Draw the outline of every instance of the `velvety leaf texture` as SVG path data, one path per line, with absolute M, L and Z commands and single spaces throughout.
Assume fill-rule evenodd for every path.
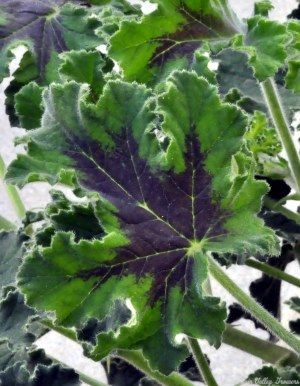
M 109 52 L 112 58 L 118 61 L 124 72 L 125 78 L 129 80 L 148 81 L 150 77 L 161 69 L 167 62 L 176 61 L 176 67 L 183 67 L 186 62 L 192 61 L 194 52 L 205 39 L 221 40 L 242 31 L 243 27 L 236 16 L 229 7 L 226 0 L 219 1 L 193 0 L 157 0 L 157 9 L 149 15 L 144 16 L 141 20 L 126 21 L 121 24 L 120 30 L 113 35 L 110 41 L 111 46 Z
M 253 105 L 251 113 L 253 112 L 253 108 L 267 113 L 266 106 L 258 83 L 253 75 L 253 71 L 249 66 L 247 57 L 244 53 L 231 49 L 225 49 L 212 58 L 220 63 L 219 64 L 217 75 L 217 78 L 221 94 L 226 94 L 233 88 L 237 88 L 242 95 L 248 98 L 251 98 L 250 101 Z M 288 118 L 291 122 L 293 118 L 294 114 L 299 108 L 299 96 L 282 86 L 284 81 L 280 77 L 277 82 L 277 86 L 281 99 L 283 105 Z
M 6 286 L 15 284 L 16 278 L 16 272 L 21 263 L 22 257 L 24 253 L 24 244 L 27 239 L 27 236 L 21 233 L 9 232 L 0 232 L 0 286 L 2 290 Z
M 256 16 L 247 20 L 248 26 L 247 34 L 238 36 L 234 38 L 234 47 L 246 52 L 249 56 L 249 63 L 253 68 L 255 76 L 260 82 L 265 80 L 269 77 L 274 76 L 280 67 L 284 65 L 287 55 L 285 49 L 285 45 L 288 40 L 288 35 L 285 26 L 275 21 L 271 21 L 265 18 L 258 16 Z
M 23 0 L 2 0 L 0 6 L 1 21 L 0 26 L 0 80 L 8 74 L 8 64 L 10 60 L 11 53 L 11 49 L 21 44 L 26 45 L 35 57 L 40 78 L 44 78 L 46 68 L 57 54 L 64 51 L 72 49 L 87 49 L 95 47 L 99 44 L 99 38 L 95 35 L 94 30 L 100 25 L 100 21 L 85 7 L 81 7 L 79 2 L 69 3 L 64 0 L 35 0 L 31 1 Z
M 40 129 L 31 132 L 25 139 L 28 143 L 28 155 L 20 155 L 10 168 L 7 179 L 21 185 L 32 180 L 65 181 L 72 173 L 69 169 L 75 169 L 78 181 L 87 192 L 98 192 L 90 196 L 91 203 L 80 213 L 89 213 L 96 226 L 87 227 L 69 222 L 60 209 L 54 217 L 54 207 L 50 211 L 49 221 L 56 230 L 49 243 L 35 249 L 29 254 L 20 271 L 19 285 L 31 306 L 55 311 L 58 324 L 80 328 L 91 318 L 108 321 L 97 337 L 97 344 L 85 348 L 94 359 L 100 359 L 116 348 L 142 349 L 152 366 L 166 373 L 171 371 L 188 355 L 185 346 L 175 346 L 174 338 L 179 333 L 206 339 L 215 346 L 219 345 L 226 315 L 225 306 L 216 298 L 206 294 L 202 286 L 207 277 L 206 252 L 277 253 L 276 236 L 254 214 L 260 210 L 262 195 L 268 191 L 264 182 L 253 180 L 253 163 L 242 153 L 234 154 L 240 150 L 248 121 L 240 109 L 221 101 L 216 88 L 194 72 L 178 71 L 168 78 L 165 92 L 157 95 L 141 85 L 119 81 L 108 81 L 97 104 L 88 102 L 89 89 L 74 82 L 51 86 L 44 96 L 45 111 Z M 124 322 L 124 306 L 131 310 L 131 319 Z M 81 229 L 88 231 L 84 236 Z

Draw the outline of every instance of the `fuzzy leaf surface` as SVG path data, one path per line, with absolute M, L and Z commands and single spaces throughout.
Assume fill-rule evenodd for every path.
M 15 284 L 16 278 L 16 273 L 21 263 L 22 257 L 24 253 L 24 243 L 28 238 L 23 234 L 12 232 L 1 232 L 0 235 L 0 286 L 2 290 L 6 286 Z
M 221 40 L 234 35 L 237 31 L 241 31 L 242 27 L 236 16 L 230 8 L 226 0 L 219 1 L 177 0 L 156 0 L 157 9 L 149 15 L 144 16 L 141 20 L 126 21 L 122 23 L 120 30 L 113 35 L 110 41 L 110 54 L 122 67 L 126 79 L 146 82 L 152 76 L 163 68 L 168 62 L 174 62 L 177 69 L 182 68 L 193 59 L 193 53 L 205 39 Z
M 32 1 L 22 0 L 2 0 L 0 6 L 1 19 L 0 32 L 0 47 L 1 51 L 0 62 L 0 76 L 1 80 L 7 74 L 10 57 L 10 50 L 18 45 L 22 44 L 28 47 L 35 57 L 40 78 L 44 77 L 48 65 L 58 53 L 72 49 L 88 49 L 96 47 L 99 43 L 99 38 L 95 35 L 94 30 L 100 25 L 100 21 L 86 8 L 74 3 L 68 3 L 64 0 L 47 0 L 43 1 L 39 0 Z
M 285 45 L 288 39 L 288 35 L 285 26 L 275 21 L 271 21 L 265 18 L 258 16 L 256 16 L 247 20 L 248 30 L 246 34 L 238 36 L 233 39 L 233 46 L 247 53 L 249 57 L 249 63 L 253 68 L 255 77 L 261 82 L 265 80 L 269 77 L 274 76 L 280 67 L 284 65 L 287 55 L 285 49 Z
M 90 226 L 88 238 L 78 231 L 78 224 L 67 223 L 60 210 L 56 219 L 51 215 L 51 226 L 55 228 L 50 244 L 37 248 L 29 254 L 20 272 L 19 284 L 31 305 L 56 312 L 57 323 L 80 328 L 91 318 L 107 321 L 105 329 L 98 334 L 96 346 L 86 348 L 94 359 L 101 359 L 117 348 L 142 349 L 152 366 L 166 373 L 172 371 L 188 355 L 185 346 L 175 346 L 174 337 L 182 332 L 195 337 L 202 337 L 218 347 L 224 326 L 225 308 L 216 297 L 207 296 L 202 287 L 207 277 L 206 251 L 249 253 L 276 253 L 277 245 L 275 235 L 255 215 L 260 209 L 262 195 L 268 191 L 264 182 L 254 180 L 251 162 L 243 153 L 234 154 L 242 147 L 247 120 L 241 110 L 221 101 L 216 88 L 192 72 L 180 71 L 169 77 L 165 92 L 158 95 L 140 84 L 109 80 L 97 104 L 88 102 L 89 91 L 86 86 L 71 82 L 64 85 L 53 85 L 44 96 L 45 111 L 41 128 L 30 132 L 24 140 L 28 142 L 28 155 L 21 155 L 10 167 L 8 179 L 21 185 L 32 180 L 64 181 L 74 169 L 80 185 L 88 192 L 94 192 L 92 204 L 84 210 L 95 213 L 89 218 L 97 224 L 94 235 Z M 132 311 L 132 317 L 126 324 L 120 316 L 124 314 L 124 305 Z

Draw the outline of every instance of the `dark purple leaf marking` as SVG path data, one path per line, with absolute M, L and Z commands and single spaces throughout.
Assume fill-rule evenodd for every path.
M 188 139 L 186 155 L 186 169 L 183 173 L 177 174 L 169 171 L 156 173 L 151 170 L 146 161 L 140 158 L 137 145 L 129 131 L 126 127 L 115 139 L 116 150 L 104 152 L 96 142 L 83 142 L 78 139 L 67 146 L 74 149 L 66 152 L 76 163 L 76 169 L 80 171 L 80 182 L 89 189 L 98 192 L 118 209 L 117 215 L 122 229 L 126 229 L 127 235 L 131 242 L 129 246 L 119 248 L 116 259 L 93 270 L 82 271 L 78 273 L 78 277 L 87 279 L 93 276 L 101 278 L 96 287 L 100 285 L 112 276 L 121 276 L 134 273 L 137 278 L 150 274 L 154 279 L 150 298 L 152 302 L 163 296 L 169 286 L 179 285 L 184 289 L 187 283 L 191 282 L 193 260 L 186 254 L 192 240 L 200 240 L 204 238 L 215 237 L 224 233 L 220 224 L 226 214 L 222 212 L 219 206 L 212 203 L 211 190 L 211 178 L 203 168 L 203 156 L 200 152 L 199 142 L 194 136 Z

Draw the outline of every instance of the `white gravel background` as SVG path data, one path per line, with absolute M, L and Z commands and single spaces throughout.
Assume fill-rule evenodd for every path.
M 262 365 L 262 361 L 241 351 L 232 348 L 224 344 L 219 350 L 212 349 L 205 341 L 201 341 L 201 345 L 210 358 L 212 369 L 218 383 L 223 386 L 232 386 L 243 381 L 248 374 Z M 40 339 L 38 344 L 45 349 L 48 354 L 66 364 L 95 378 L 107 383 L 104 371 L 101 365 L 83 357 L 81 347 L 67 339 L 54 332 L 50 332 Z M 0 152 L 8 164 L 22 148 L 13 148 L 13 138 L 22 134 L 21 129 L 11 128 L 5 113 L 3 92 L 10 79 L 6 79 L 0 86 Z M 49 185 L 45 183 L 36 183 L 25 186 L 20 193 L 27 209 L 35 209 L 44 207 L 49 201 Z M 228 269 L 228 274 L 243 288 L 247 291 L 250 282 L 259 277 L 259 273 L 254 269 L 236 266 Z M 271 13 L 271 17 L 280 20 L 284 20 L 286 16 L 296 5 L 296 0 L 273 0 L 274 9 Z M 18 220 L 8 199 L 2 183 L 0 183 L 0 214 L 8 218 L 17 224 Z M 240 1 L 228 0 L 241 18 L 251 16 L 254 0 Z M 264 338 L 268 335 L 260 330 L 255 330 L 252 323 L 248 321 L 242 321 L 238 323 L 238 327 L 257 336 Z M 289 285 L 283 284 L 282 293 L 282 300 L 286 300 L 293 296 L 300 295 L 296 288 Z M 212 282 L 214 295 L 222 297 L 229 305 L 233 300 L 230 295 L 224 292 L 217 283 Z M 289 317 L 294 317 L 288 307 L 283 306 L 283 323 L 287 326 Z M 290 264 L 287 271 L 295 275 L 300 275 L 299 266 L 295 264 Z

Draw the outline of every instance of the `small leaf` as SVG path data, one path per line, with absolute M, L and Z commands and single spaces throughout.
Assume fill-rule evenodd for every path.
M 212 58 L 220 63 L 217 72 L 217 78 L 221 94 L 227 94 L 230 89 L 234 88 L 238 89 L 242 96 L 249 98 L 247 103 L 251 103 L 249 112 L 248 108 L 244 109 L 252 114 L 254 110 L 259 110 L 263 112 L 268 113 L 259 85 L 256 79 L 254 78 L 252 69 L 249 66 L 247 58 L 244 53 L 230 49 L 226 49 L 221 52 Z M 285 87 L 283 88 L 284 78 L 276 76 L 277 86 L 283 106 L 289 120 L 292 121 L 294 114 L 299 108 L 299 97 Z M 245 107 L 242 103 L 241 108 Z
M 270 0 L 265 0 L 261 1 L 255 2 L 254 7 L 254 14 L 256 15 L 260 15 L 266 17 L 268 17 L 269 11 L 273 9 L 274 7 Z
M 41 104 L 42 104 L 42 95 L 43 87 L 38 86 L 35 82 L 31 82 L 24 86 L 15 96 L 15 106 L 16 112 L 20 121 L 21 127 L 27 129 L 31 129 L 39 127 L 40 125 L 43 112 Z
M 285 45 L 288 39 L 286 28 L 283 24 L 263 18 L 259 16 L 256 16 L 247 20 L 248 26 L 247 34 L 238 36 L 233 39 L 233 47 L 247 53 L 249 57 L 249 63 L 253 68 L 255 76 L 260 83 L 268 78 L 275 75 L 279 68 L 284 65 L 287 55 L 285 49 Z
M 80 50 L 78 51 L 73 51 L 66 53 L 61 56 L 63 61 L 62 65 L 60 67 L 59 71 L 61 76 L 66 80 L 74 80 L 80 83 L 86 83 L 90 85 L 93 98 L 97 100 L 102 91 L 104 84 L 103 74 L 101 70 L 106 64 L 102 58 L 100 53 L 96 51 L 86 51 Z
M 275 129 L 268 126 L 268 122 L 267 118 L 265 114 L 259 111 L 255 111 L 252 120 L 251 125 L 248 132 L 246 133 L 245 137 L 250 150 L 252 151 L 256 158 L 261 154 L 266 154 L 271 156 L 275 156 L 279 154 L 282 149 L 281 144 L 277 136 Z

